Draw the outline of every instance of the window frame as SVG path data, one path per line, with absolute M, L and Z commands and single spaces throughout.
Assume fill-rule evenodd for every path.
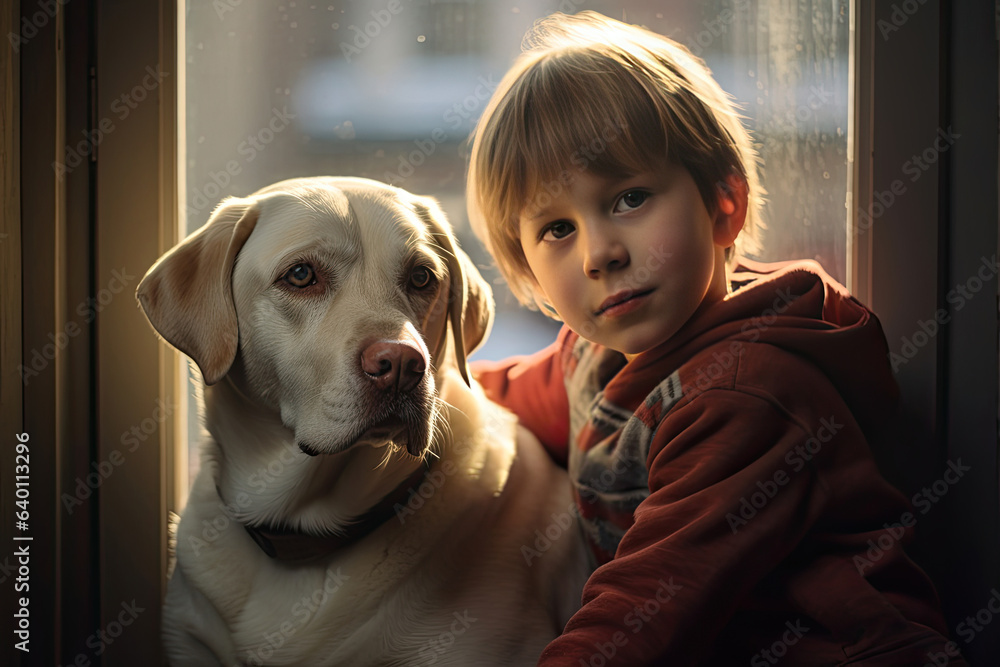
M 183 86 L 183 57 L 178 47 L 183 31 L 183 2 L 161 0 L 155 3 L 97 3 L 96 110 L 113 109 L 114 101 L 146 80 L 150 68 L 164 74 L 147 101 L 136 104 L 100 145 L 96 169 L 96 275 L 105 276 L 122 267 L 135 267 L 127 298 L 116 300 L 103 312 L 98 332 L 99 458 L 107 461 L 117 449 L 124 454 L 122 436 L 163 405 L 168 413 L 144 445 L 128 453 L 129 474 L 110 476 L 101 486 L 99 530 L 102 628 L 116 620 L 124 604 L 136 599 L 145 610 L 106 652 L 105 664 L 126 664 L 155 647 L 159 654 L 161 607 L 165 596 L 168 570 L 169 513 L 179 509 L 186 494 L 185 475 L 186 448 L 173 446 L 186 427 L 186 392 L 181 384 L 182 356 L 154 334 L 132 295 L 145 271 L 180 239 L 178 153 L 180 119 L 178 102 Z M 149 198 L 121 196 L 128 192 L 150 192 Z
M 855 245 L 852 292 L 877 312 L 899 367 L 900 413 L 886 441 L 889 449 L 879 464 L 911 500 L 944 475 L 951 460 L 970 466 L 969 480 L 953 485 L 926 514 L 918 513 L 917 543 L 909 550 L 936 583 L 950 627 L 982 607 L 1000 578 L 1000 483 L 998 451 L 998 401 L 1000 397 L 1000 351 L 998 347 L 998 276 L 982 281 L 981 297 L 964 300 L 961 309 L 951 300 L 956 286 L 977 274 L 983 258 L 998 249 L 998 37 L 996 4 L 982 0 L 965 3 L 921 2 L 912 13 L 901 9 L 904 4 L 856 0 L 855 123 L 855 207 L 851 219 L 858 222 L 858 209 L 872 211 L 873 222 Z M 977 636 L 974 644 L 960 647 L 973 665 L 1000 653 L 1000 630 L 994 628 Z M 963 138 L 949 144 L 915 182 L 914 156 L 920 156 L 951 128 Z M 947 319 L 912 358 L 904 355 L 904 337 L 913 344 L 938 312 L 946 312 Z M 886 201 L 901 180 L 907 189 L 877 217 L 870 207 Z
M 1 72 L 4 93 L 0 116 L 0 183 L 4 196 L 2 259 L 2 411 L 7 437 L 28 432 L 31 445 L 31 552 L 28 596 L 31 620 L 28 654 L 4 642 L 3 664 L 79 664 L 132 665 L 139 655 L 159 663 L 161 608 L 166 588 L 168 557 L 167 516 L 184 489 L 173 454 L 178 422 L 186 417 L 179 383 L 180 355 L 153 336 L 133 294 L 144 271 L 177 240 L 177 77 L 168 76 L 125 116 L 110 104 L 142 81 L 146 66 L 176 73 L 180 4 L 171 0 L 149 3 L 101 3 L 94 0 L 44 4 L 26 0 L 4 4 L 0 17 L 3 33 L 22 37 L 17 49 L 5 44 Z M 0 473 L 3 545 L 13 544 L 13 445 Z M 176 405 L 133 452 L 122 439 L 166 402 Z M 84 158 L 63 174 L 54 168 L 84 136 L 91 139 L 78 153 Z M 20 367 L 30 367 L 39 349 L 49 358 L 42 371 L 22 382 Z M 5 618 L 13 619 L 17 595 L 2 595 Z M 94 140 L 102 120 L 115 127 Z M 116 636 L 112 624 L 128 622 Z M 98 633 L 111 629 L 106 645 Z M 62 337 L 66 344 L 43 346 Z

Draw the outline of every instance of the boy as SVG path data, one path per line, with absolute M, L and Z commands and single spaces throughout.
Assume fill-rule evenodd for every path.
M 468 181 L 470 218 L 520 301 L 537 304 L 566 323 L 554 345 L 530 357 L 477 365 L 474 371 L 490 397 L 513 410 L 570 472 L 580 513 L 598 567 L 585 587 L 582 608 L 542 655 L 540 666 L 680 664 L 906 665 L 963 664 L 945 626 L 932 585 L 901 549 L 910 536 L 906 501 L 877 471 L 865 436 L 892 410 L 897 389 L 886 359 L 887 346 L 877 319 L 812 261 L 767 265 L 734 258 L 757 247 L 761 195 L 751 143 L 732 106 L 703 63 L 669 39 L 587 12 L 572 17 L 556 15 L 536 26 L 533 45 L 503 79 L 476 127 Z

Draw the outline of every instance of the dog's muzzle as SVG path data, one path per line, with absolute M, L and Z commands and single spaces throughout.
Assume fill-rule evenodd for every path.
M 434 380 L 429 373 L 429 354 L 417 331 L 410 323 L 401 328 L 395 339 L 385 338 L 361 342 L 357 366 L 360 384 L 356 389 L 361 394 L 364 407 L 359 414 L 358 431 L 332 451 L 314 442 L 301 441 L 297 444 L 303 453 L 312 456 L 340 451 L 355 445 L 381 446 L 390 442 L 405 448 L 413 456 L 421 456 L 428 444 L 436 413 L 433 407 Z

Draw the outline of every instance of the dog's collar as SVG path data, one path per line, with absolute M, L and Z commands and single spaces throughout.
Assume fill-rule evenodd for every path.
M 396 506 L 401 504 L 405 505 L 411 494 L 420 484 L 426 475 L 428 467 L 423 463 L 414 473 L 388 495 L 358 519 L 344 528 L 342 534 L 318 536 L 291 529 L 266 526 L 261 527 L 242 524 L 249 535 L 266 555 L 276 560 L 287 561 L 304 561 L 318 558 L 345 547 L 366 536 L 382 525 L 396 513 Z M 222 498 L 221 489 L 217 486 L 218 495 Z

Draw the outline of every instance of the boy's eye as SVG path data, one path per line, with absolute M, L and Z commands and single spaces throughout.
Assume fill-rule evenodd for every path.
M 623 194 L 615 205 L 614 212 L 621 213 L 636 209 L 642 205 L 648 197 L 648 193 L 642 190 L 632 190 Z
M 557 221 L 550 224 L 544 228 L 541 237 L 544 241 L 547 238 L 554 240 L 562 239 L 572 233 L 575 229 L 572 224 L 566 221 Z

